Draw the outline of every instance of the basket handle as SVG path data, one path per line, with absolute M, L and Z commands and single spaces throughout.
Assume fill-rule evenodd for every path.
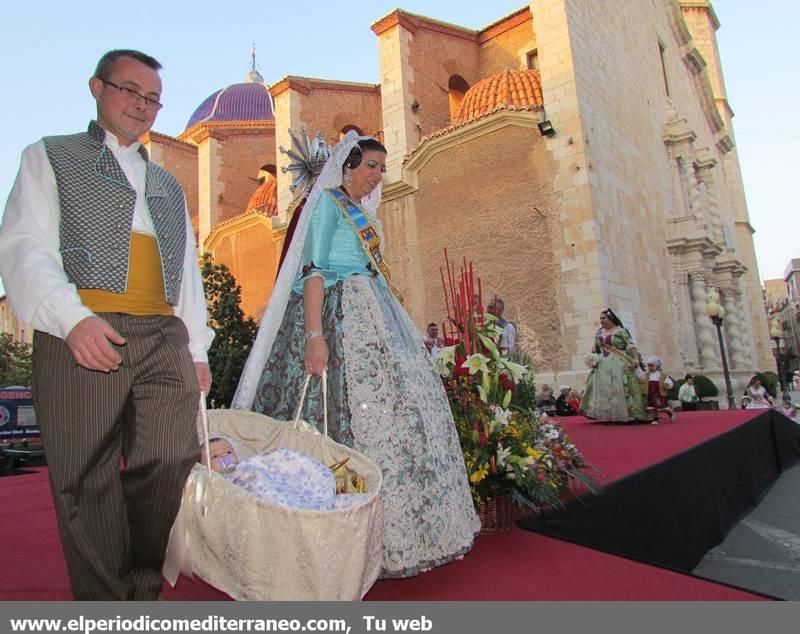
M 328 437 L 328 422 L 327 399 L 327 369 L 324 369 L 321 378 L 321 382 L 323 406 L 323 413 L 324 435 Z M 300 419 L 307 392 L 313 374 L 307 374 L 305 380 L 299 403 L 295 417 L 293 421 L 293 428 L 298 429 Z
M 199 414 L 201 418 L 201 422 L 203 434 L 203 441 L 206 452 L 206 464 L 209 475 L 211 474 L 209 436 L 209 428 L 206 401 L 206 393 L 201 390 L 199 400 Z

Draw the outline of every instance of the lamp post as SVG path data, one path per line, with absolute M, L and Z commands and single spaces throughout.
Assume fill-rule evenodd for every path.
M 783 330 L 780 322 L 778 318 L 773 318 L 770 324 L 770 336 L 775 342 L 775 355 L 777 370 L 782 396 L 782 398 L 791 400 L 791 396 L 788 391 L 784 378 L 780 346 L 780 341 L 784 336 Z
M 707 313 L 714 324 L 716 328 L 721 355 L 729 409 L 736 409 L 736 405 L 733 394 L 726 354 L 721 328 L 723 323 L 725 312 L 724 307 L 719 304 L 719 294 L 712 289 L 708 294 Z

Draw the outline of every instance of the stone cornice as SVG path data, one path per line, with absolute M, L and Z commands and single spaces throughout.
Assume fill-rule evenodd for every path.
M 186 153 L 197 154 L 197 146 L 185 141 L 168 135 L 151 130 L 140 137 L 140 142 L 144 145 L 150 143 L 154 143 L 170 147 Z
M 662 138 L 667 145 L 676 145 L 682 142 L 692 143 L 696 138 L 696 134 L 688 125 L 687 119 L 673 119 L 665 123 L 663 127 Z
M 313 90 L 332 90 L 340 92 L 355 92 L 376 94 L 380 95 L 380 84 L 375 84 L 329 80 L 296 76 L 286 76 L 269 87 L 269 91 L 273 98 L 290 89 L 307 96 Z
M 183 141 L 188 139 L 195 143 L 198 143 L 210 137 L 221 139 L 228 135 L 224 133 L 236 133 L 240 134 L 253 133 L 262 133 L 266 131 L 275 129 L 275 120 L 253 120 L 251 121 L 203 121 L 199 122 L 179 135 L 178 140 Z
M 397 9 L 391 13 L 376 21 L 370 28 L 378 37 L 395 26 L 400 26 L 413 34 L 422 29 L 457 38 L 474 42 L 478 42 L 478 31 L 439 21 L 423 16 Z
M 683 59 L 684 63 L 691 73 L 691 74 L 696 75 L 701 72 L 707 65 L 705 59 L 697 48 L 693 47 L 684 55 Z
M 382 202 L 387 202 L 400 197 L 417 191 L 417 187 L 403 180 L 399 180 L 392 183 L 383 188 L 381 198 Z
M 668 14 L 671 30 L 680 48 L 689 43 L 692 38 L 682 14 L 680 6 L 677 0 L 663 0 L 667 5 Z
M 247 213 L 235 217 L 214 226 L 204 242 L 204 249 L 213 253 L 215 249 L 219 247 L 223 240 L 236 235 L 240 232 L 250 228 L 262 226 L 272 230 L 272 223 L 271 219 L 259 213 Z
M 725 134 L 714 143 L 719 152 L 724 155 L 731 151 L 735 146 L 733 139 L 727 134 Z
M 724 123 L 717 107 L 709 77 L 707 71 L 705 70 L 695 76 L 695 80 L 698 84 L 700 100 L 708 123 L 711 129 L 714 134 L 724 130 Z
M 705 169 L 710 169 L 717 165 L 717 160 L 711 154 L 707 147 L 697 148 L 695 155 L 696 157 L 694 163 L 695 167 L 700 170 Z
M 735 220 L 733 224 L 737 227 L 742 227 L 750 233 L 751 235 L 755 233 L 755 230 L 751 223 L 747 220 Z
M 529 6 L 526 6 L 481 29 L 478 34 L 478 41 L 482 44 L 494 38 L 527 22 L 532 21 L 532 16 Z
M 681 237 L 666 240 L 666 244 L 669 251 L 674 254 L 685 255 L 689 253 L 693 253 L 699 256 L 703 256 L 717 249 L 716 246 L 706 235 L 701 237 Z
M 422 138 L 416 148 L 412 149 L 403 160 L 404 164 L 412 159 L 422 146 L 430 140 L 444 135 L 448 135 L 455 130 L 466 127 L 502 112 L 515 113 L 529 113 L 537 113 L 535 120 L 537 123 L 540 121 L 539 114 L 543 112 L 543 108 L 539 106 L 529 105 L 524 105 L 517 106 L 505 104 L 501 104 L 492 110 L 484 113 L 469 120 L 464 122 L 460 122 L 432 133 Z
M 717 259 L 713 268 L 715 274 L 728 274 L 735 278 L 741 276 L 748 271 L 748 268 L 737 259 Z
M 693 9 L 702 10 L 706 12 L 715 31 L 719 29 L 720 23 L 711 2 L 708 0 L 679 0 L 680 8 L 683 9 Z
M 540 120 L 539 111 L 520 111 L 503 109 L 457 127 L 450 128 L 429 137 L 424 138 L 402 166 L 401 180 L 390 184 L 385 187 L 382 194 L 382 200 L 387 201 L 413 192 L 418 189 L 418 172 L 438 154 L 471 140 L 476 139 L 508 126 L 513 126 L 536 129 Z

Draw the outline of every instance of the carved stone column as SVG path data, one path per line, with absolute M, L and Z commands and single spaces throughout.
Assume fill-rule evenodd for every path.
M 739 321 L 739 325 L 741 336 L 743 363 L 743 367 L 749 370 L 754 368 L 754 360 L 756 357 L 754 349 L 754 339 L 750 328 L 746 310 L 743 301 L 743 294 L 740 287 L 740 282 L 737 277 L 734 282 L 733 295 L 733 300 L 738 310 Z
M 735 294 L 735 289 L 729 286 L 722 289 L 722 300 L 725 311 L 725 316 L 724 320 L 730 354 L 730 360 L 732 368 L 737 369 L 747 369 L 748 366 L 745 354 L 745 345 L 744 336 L 742 330 L 742 318 L 740 306 Z
M 694 329 L 692 325 L 693 321 L 692 301 L 690 288 L 689 275 L 685 270 L 673 270 L 672 290 L 673 298 L 673 310 L 677 327 L 677 342 L 680 359 L 684 367 L 692 367 L 698 365 L 698 351 Z
M 718 353 L 718 345 L 712 323 L 707 313 L 707 298 L 706 275 L 705 271 L 692 271 L 690 275 L 690 282 L 694 323 L 700 363 L 703 369 L 718 368 L 720 364 Z
M 709 155 L 707 147 L 697 151 L 697 158 L 694 163 L 696 178 L 701 195 L 698 196 L 698 203 L 702 208 L 702 215 L 707 219 L 710 226 L 709 235 L 713 242 L 718 243 L 724 241 L 721 215 L 714 187 L 713 169 L 718 161 Z

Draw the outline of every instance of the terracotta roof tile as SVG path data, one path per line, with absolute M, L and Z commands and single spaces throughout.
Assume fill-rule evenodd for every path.
M 506 70 L 481 80 L 468 90 L 453 121 L 453 125 L 465 123 L 499 109 L 504 106 L 509 107 L 537 108 L 543 106 L 542 90 L 538 71 L 530 69 L 524 70 Z
M 276 181 L 269 178 L 254 191 L 249 200 L 244 214 L 253 213 L 260 213 L 268 217 L 276 216 L 278 211 L 277 204 L 277 196 Z

